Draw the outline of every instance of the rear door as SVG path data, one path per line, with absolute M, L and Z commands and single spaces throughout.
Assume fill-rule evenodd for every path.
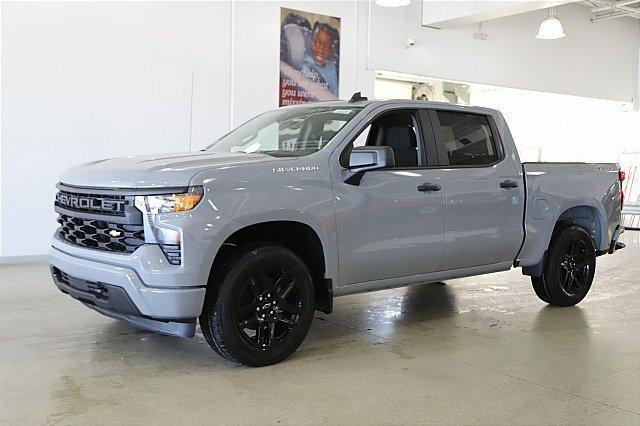
M 516 158 L 506 158 L 501 140 L 492 116 L 456 110 L 430 110 L 429 114 L 435 135 L 440 165 L 443 167 L 446 184 L 445 231 L 443 269 L 453 269 L 494 264 L 513 261 L 522 242 L 523 232 L 524 188 L 520 163 Z

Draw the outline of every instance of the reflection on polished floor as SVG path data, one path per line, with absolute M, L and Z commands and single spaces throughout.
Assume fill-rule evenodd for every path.
M 141 331 L 95 313 L 58 292 L 50 281 L 47 264 L 2 266 L 0 296 L 0 424 L 54 423 L 113 423 L 123 420 L 150 423 L 224 423 L 235 424 L 258 423 L 363 423 L 402 424 L 420 422 L 502 424 L 640 424 L 640 233 L 628 231 L 623 238 L 628 247 L 612 256 L 600 257 L 593 289 L 577 308 L 551 308 L 537 299 L 528 280 L 517 270 L 496 274 L 338 298 L 332 315 L 317 314 L 309 337 L 291 359 L 275 366 L 258 369 L 238 367 L 215 356 L 199 333 L 196 338 L 183 340 Z

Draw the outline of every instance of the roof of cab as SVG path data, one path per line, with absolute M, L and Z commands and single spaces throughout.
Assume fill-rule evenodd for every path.
M 492 114 L 499 113 L 499 111 L 491 108 L 476 106 L 470 106 L 453 104 L 444 102 L 416 100 L 400 99 L 386 99 L 382 100 L 359 100 L 354 102 L 343 100 L 333 100 L 314 102 L 313 105 L 318 105 L 334 107 L 357 107 L 393 105 L 401 104 L 405 105 L 409 104 L 424 108 L 424 107 L 438 109 L 446 109 L 473 112 L 477 113 Z M 311 106 L 310 102 L 305 104 L 293 105 L 287 107 L 298 107 Z

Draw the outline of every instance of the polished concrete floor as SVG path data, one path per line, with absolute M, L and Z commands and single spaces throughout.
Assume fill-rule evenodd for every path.
M 577 308 L 551 308 L 538 301 L 526 277 L 515 271 L 339 298 L 332 315 L 317 314 L 309 336 L 293 357 L 279 365 L 257 369 L 236 366 L 215 356 L 199 333 L 195 338 L 182 340 L 138 330 L 95 313 L 54 289 L 45 264 L 2 266 L 0 294 L 0 424 L 102 424 L 106 423 L 185 424 L 331 423 L 352 424 L 462 423 L 469 424 L 640 424 L 640 232 L 626 232 L 627 249 L 599 259 L 596 280 L 590 294 Z

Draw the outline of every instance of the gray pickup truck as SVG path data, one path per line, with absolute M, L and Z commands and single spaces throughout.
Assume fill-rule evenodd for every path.
M 193 337 L 198 317 L 204 337 L 215 351 L 233 361 L 252 366 L 270 365 L 291 356 L 306 336 L 316 309 L 330 314 L 335 296 L 522 268 L 540 299 L 552 305 L 571 306 L 584 299 L 593 281 L 597 256 L 624 247 L 617 241 L 621 232 L 622 182 L 624 175 L 616 164 L 556 163 L 522 163 L 504 118 L 497 110 L 418 101 L 369 101 L 356 94 L 351 100 L 293 106 L 266 112 L 243 124 L 200 152 L 106 159 L 76 166 L 62 174 L 55 203 L 59 226 L 53 238 L 50 262 L 56 287 L 96 311 L 138 327 L 181 337 Z

